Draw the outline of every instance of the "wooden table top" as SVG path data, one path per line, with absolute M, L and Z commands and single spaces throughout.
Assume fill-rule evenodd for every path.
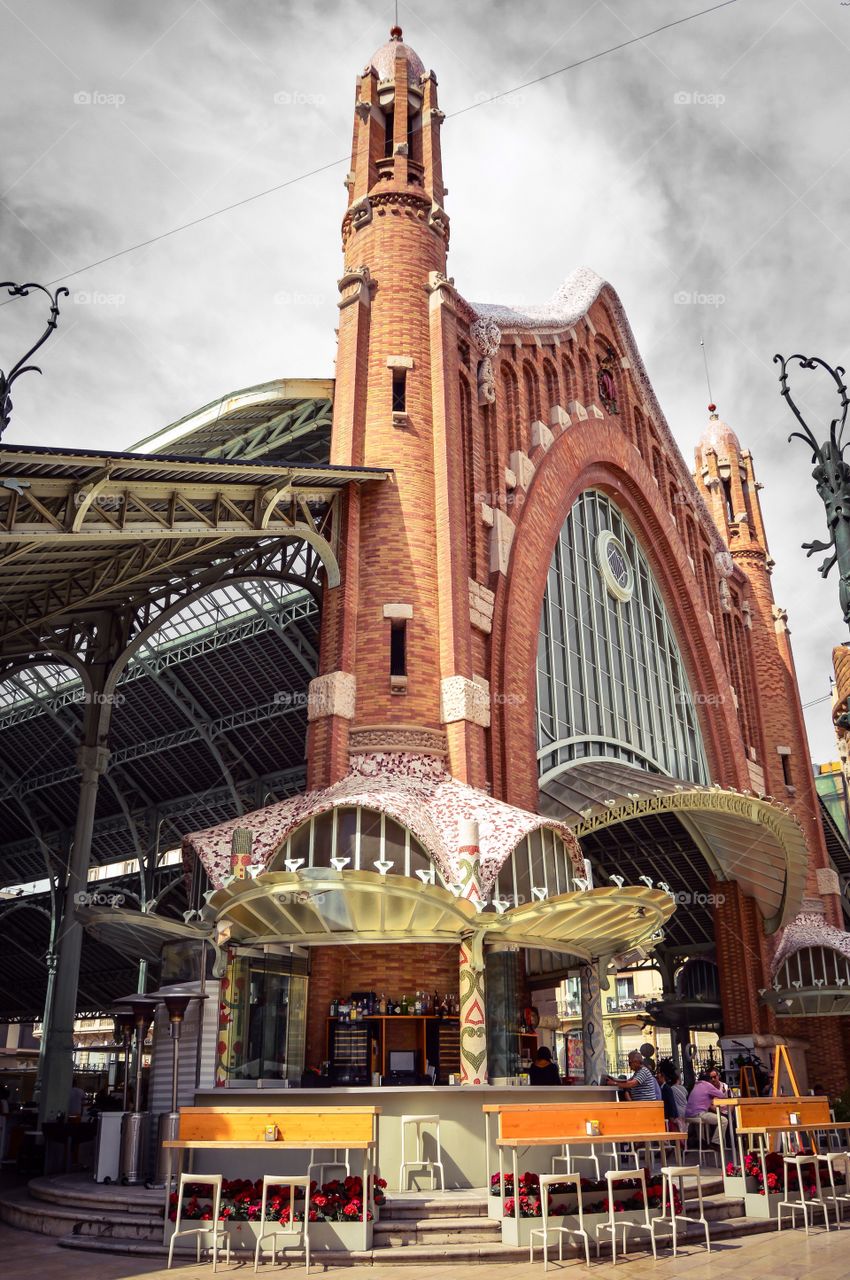
M 811 1121 L 794 1125 L 790 1124 L 738 1127 L 738 1133 L 744 1135 L 776 1134 L 787 1132 L 803 1132 L 837 1130 L 845 1131 L 850 1130 L 850 1122 L 818 1121 Z
M 650 1133 L 624 1134 L 574 1135 L 563 1137 L 496 1138 L 496 1145 L 509 1148 L 516 1147 L 572 1145 L 621 1144 L 640 1143 L 650 1141 L 687 1142 L 687 1134 L 678 1132 L 656 1131 Z

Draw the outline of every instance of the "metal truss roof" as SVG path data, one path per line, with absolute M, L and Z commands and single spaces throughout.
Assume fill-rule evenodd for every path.
M 108 766 L 99 786 L 91 864 L 114 869 L 128 896 L 139 895 L 142 877 L 122 875 L 131 859 L 147 870 L 143 894 L 149 902 L 156 884 L 184 880 L 178 868 L 155 869 L 161 853 L 178 845 L 182 835 L 305 790 L 306 687 L 317 670 L 319 612 L 324 585 L 334 582 L 336 506 L 345 486 L 383 480 L 387 471 L 330 467 L 328 460 L 333 383 L 269 383 L 218 401 L 140 445 L 170 452 L 100 452 L 6 446 L 0 454 L 0 887 L 48 881 L 59 898 L 73 836 L 80 784 L 75 756 L 88 694 L 77 666 L 91 657 L 95 617 L 120 621 L 129 658 L 114 688 Z M 0 1017 L 41 1017 L 51 928 L 51 893 L 0 899 Z M 96 938 L 85 938 L 78 1010 L 100 1009 L 136 983 L 131 963 Z M 169 913 L 182 904 L 183 886 L 168 897 Z

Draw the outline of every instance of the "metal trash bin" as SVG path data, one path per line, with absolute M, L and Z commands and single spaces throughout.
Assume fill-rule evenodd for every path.
M 127 1185 L 134 1185 L 145 1181 L 147 1166 L 147 1139 L 150 1117 L 149 1112 L 129 1112 L 124 1115 L 121 1130 L 121 1149 L 120 1168 L 121 1182 Z
M 118 1111 L 104 1111 L 99 1113 L 94 1165 L 94 1180 L 99 1183 L 113 1183 L 119 1181 L 120 1173 L 121 1145 L 123 1122 L 125 1113 Z

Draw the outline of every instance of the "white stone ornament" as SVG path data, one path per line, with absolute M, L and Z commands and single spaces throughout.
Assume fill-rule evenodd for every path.
M 284 864 L 288 872 L 295 873 L 304 865 L 305 861 L 303 858 L 295 859 L 285 859 Z
M 394 862 L 381 859 L 373 861 L 373 864 L 378 871 L 382 876 L 386 876 L 388 872 L 393 868 Z
M 427 884 L 434 885 L 436 882 L 436 870 L 433 866 L 427 870 L 418 869 L 416 872 L 417 877 L 421 880 L 423 884 Z
M 498 351 L 501 341 L 501 331 L 497 323 L 490 317 L 479 317 L 470 325 L 470 338 L 481 355 L 487 357 L 494 355 Z
M 609 875 L 609 879 L 616 885 L 620 890 L 625 882 L 625 878 L 621 876 L 612 874 L 613 875 Z
M 333 869 L 340 872 L 344 870 L 350 863 L 351 861 L 350 857 L 343 858 L 337 857 L 332 857 L 330 860 L 330 864 Z

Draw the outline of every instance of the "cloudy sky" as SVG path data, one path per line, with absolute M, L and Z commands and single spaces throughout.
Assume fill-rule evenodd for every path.
M 406 38 L 437 73 L 441 104 L 450 117 L 442 134 L 452 236 L 450 270 L 464 294 L 480 301 L 542 301 L 575 266 L 590 265 L 617 288 L 677 440 L 689 461 L 708 414 L 700 334 L 707 343 L 713 396 L 756 460 L 774 557 L 776 597 L 788 609 L 804 703 L 828 694 L 831 646 L 844 640 L 835 576 L 824 584 L 798 544 L 823 534 L 823 517 L 802 445 L 784 443 L 793 421 L 778 395 L 773 353 L 803 350 L 839 364 L 848 360 L 850 5 L 837 0 L 743 0 L 485 106 L 481 100 L 707 7 L 710 0 L 525 0 L 491 3 L 418 2 L 398 5 Z M 5 127 L 0 176 L 0 271 L 6 279 L 47 281 L 320 166 L 338 164 L 257 201 L 70 279 L 59 331 L 43 353 L 44 377 L 19 381 L 9 442 L 116 448 L 125 446 L 228 391 L 279 376 L 325 376 L 333 372 L 339 242 L 356 75 L 386 37 L 393 5 L 352 0 L 0 0 Z M 7 368 L 42 321 L 38 306 L 17 302 L 0 309 L 0 365 Z M 823 761 L 834 754 L 827 701 L 807 710 L 813 755 Z M 827 420 L 828 398 L 810 385 L 804 399 L 815 421 Z

